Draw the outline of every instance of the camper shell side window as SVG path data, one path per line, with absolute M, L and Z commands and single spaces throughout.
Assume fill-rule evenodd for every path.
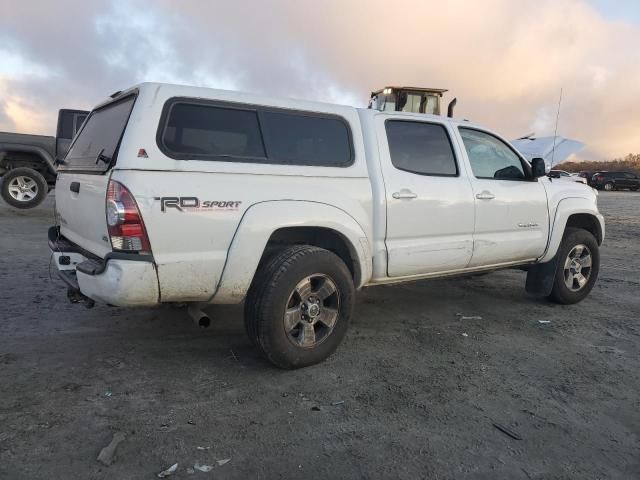
M 308 111 L 294 110 L 246 104 L 187 98 L 171 98 L 164 105 L 157 134 L 157 143 L 162 152 L 169 157 L 178 160 L 196 160 L 331 167 L 347 167 L 354 163 L 354 152 L 351 129 L 345 119 L 337 115 Z

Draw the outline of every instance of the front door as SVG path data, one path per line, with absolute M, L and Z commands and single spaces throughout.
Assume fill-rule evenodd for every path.
M 549 230 L 549 218 L 546 192 L 541 180 L 533 179 L 528 165 L 507 143 L 490 133 L 471 128 L 460 127 L 459 132 L 472 172 L 472 183 L 475 200 L 474 252 L 468 267 L 476 267 L 531 260 L 538 258 L 545 251 Z
M 387 211 L 387 225 L 386 244 L 388 255 L 388 277 L 399 277 L 457 270 L 465 268 L 470 260 L 473 248 L 474 200 L 470 182 L 460 159 L 460 152 L 452 138 L 448 122 L 422 121 L 411 118 L 380 115 L 376 120 L 385 190 Z

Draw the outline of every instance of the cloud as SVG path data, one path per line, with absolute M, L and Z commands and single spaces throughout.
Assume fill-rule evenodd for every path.
M 113 2 L 11 2 L 0 20 L 0 45 L 11 45 L 13 67 L 0 69 L 0 81 L 5 89 L 0 97 L 0 127 L 53 133 L 57 108 L 65 107 L 90 107 L 114 91 L 147 80 L 194 84 L 365 106 L 370 91 L 390 83 L 442 87 L 458 98 L 457 114 L 491 127 L 510 138 L 534 131 L 540 136 L 553 133 L 559 90 L 564 88 L 558 133 L 586 142 L 582 157 L 602 159 L 640 151 L 640 48 L 640 26 L 635 23 L 609 19 L 582 0 L 553 0 L 531 1 L 492 0 L 471 2 L 329 0 L 322 2 L 283 0 L 271 2 L 242 1 L 203 2 L 195 0 L 124 0 Z M 24 110 L 8 109 L 8 98 Z

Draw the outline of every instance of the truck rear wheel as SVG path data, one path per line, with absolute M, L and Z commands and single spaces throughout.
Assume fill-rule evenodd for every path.
M 2 178 L 2 183 L 0 187 L 0 193 L 5 201 L 12 206 L 21 209 L 33 208 L 41 203 L 48 193 L 48 186 L 43 176 L 38 172 L 30 168 L 20 167 L 8 171 Z
M 355 291 L 350 271 L 341 259 L 330 251 L 312 246 L 300 245 L 287 248 L 272 257 L 258 272 L 245 302 L 245 324 L 247 332 L 253 343 L 260 348 L 267 358 L 278 367 L 288 369 L 299 368 L 319 363 L 333 353 L 344 338 L 353 309 Z
M 583 229 L 569 227 L 566 231 L 558 253 L 558 264 L 550 299 L 560 304 L 572 304 L 583 300 L 589 293 L 593 287 L 598 276 L 600 259 L 598 244 L 593 234 Z

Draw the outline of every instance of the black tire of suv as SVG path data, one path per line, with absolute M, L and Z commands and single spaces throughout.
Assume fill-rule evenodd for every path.
M 566 229 L 562 242 L 558 251 L 558 264 L 555 276 L 553 288 L 549 299 L 560 304 L 572 304 L 577 303 L 584 299 L 591 291 L 598 277 L 600 262 L 599 246 L 593 234 L 583 229 L 570 227 Z M 587 283 L 579 291 L 573 291 L 566 286 L 564 279 L 564 264 L 569 254 L 574 247 L 581 244 L 587 246 L 591 253 L 592 261 L 591 271 Z
M 613 182 L 607 182 L 603 185 L 603 189 L 606 191 L 613 191 L 615 190 L 615 186 Z
M 268 260 L 257 272 L 245 302 L 245 328 L 250 339 L 263 353 L 270 362 L 283 369 L 293 369 L 309 366 L 320 362 L 333 354 L 345 336 L 353 309 L 355 290 L 351 274 L 344 262 L 335 254 L 327 250 L 307 245 L 298 245 L 283 249 Z M 284 327 L 284 313 L 291 294 L 300 281 L 315 274 L 327 275 L 333 282 L 339 295 L 338 317 L 333 328 L 324 340 L 312 347 L 305 348 L 295 344 L 289 337 Z
M 7 204 L 19 209 L 26 209 L 33 208 L 40 204 L 45 198 L 48 193 L 49 188 L 45 179 L 39 172 L 30 168 L 20 167 L 8 171 L 3 175 L 0 187 L 0 194 Z M 9 190 L 9 186 L 12 180 L 19 176 L 27 177 L 35 182 L 37 187 L 36 195 L 32 199 L 25 201 L 21 201 L 11 196 Z

